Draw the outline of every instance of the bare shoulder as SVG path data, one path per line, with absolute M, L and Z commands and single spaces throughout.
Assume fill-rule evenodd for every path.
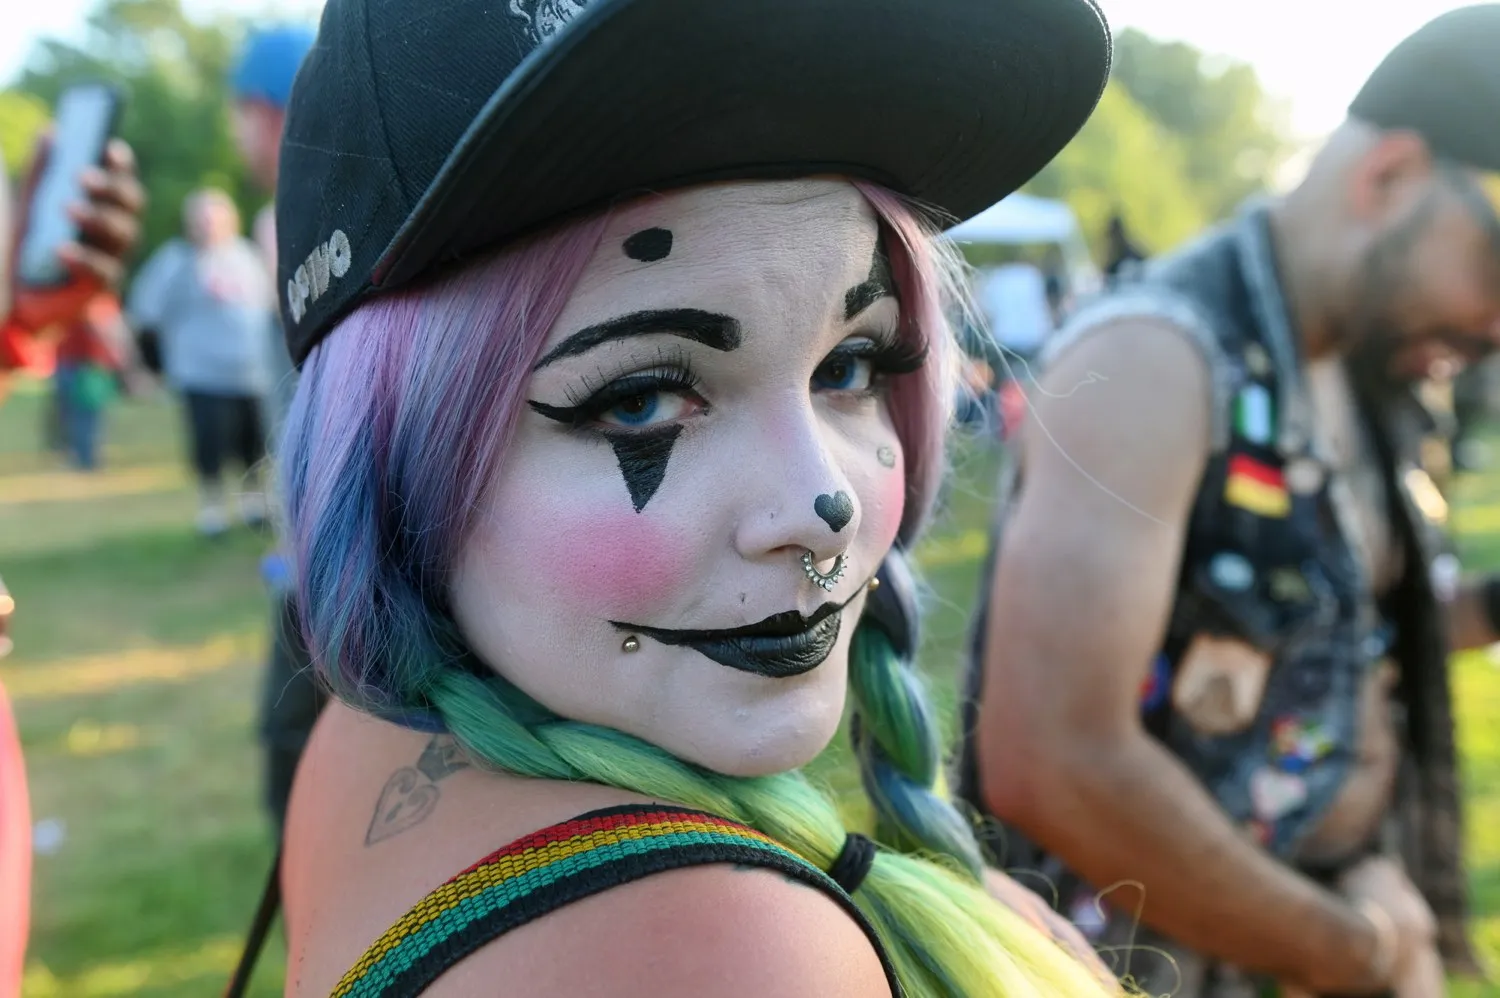
M 726 998 L 771 998 L 816 995 L 832 998 L 886 998 L 891 995 L 876 951 L 856 922 L 825 894 L 773 871 L 719 865 L 670 871 L 619 887 L 558 910 L 495 941 L 441 977 L 426 993 L 434 998 L 461 998 L 492 993 L 495 980 L 507 981 L 507 992 L 547 998 L 676 998 L 712 994 Z
M 1117 499 L 1155 516 L 1175 515 L 1185 490 L 1195 483 L 1209 452 L 1214 378 L 1206 357 L 1193 334 L 1163 319 L 1130 318 L 1110 321 L 1093 328 L 1064 350 L 1032 389 L 1033 413 L 1023 429 L 1022 446 L 1028 486 L 1042 482 L 1059 485 L 1096 506 L 1120 505 Z

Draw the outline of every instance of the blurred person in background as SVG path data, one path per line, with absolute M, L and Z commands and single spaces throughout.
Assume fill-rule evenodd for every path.
M 1490 353 L 1500 338 L 1500 133 L 1487 125 L 1500 110 L 1500 5 L 1450 11 L 1403 42 L 1377 68 L 1294 192 L 1258 203 L 1188 247 L 1131 275 L 1075 314 L 1049 349 L 1041 388 L 1002 487 L 982 616 L 975 627 L 962 794 L 1004 824 L 991 844 L 1013 865 L 1040 868 L 1058 883 L 1057 903 L 1102 945 L 1128 948 L 1130 970 L 1145 992 L 1195 998 L 1248 998 L 1280 983 L 1284 994 L 1441 996 L 1445 974 L 1478 971 L 1468 938 L 1448 652 L 1487 645 L 1500 637 L 1500 585 L 1493 578 L 1461 585 L 1455 561 L 1436 555 L 1444 501 L 1416 456 L 1431 424 L 1414 399 L 1420 382 Z
M 1047 246 L 1042 266 L 1045 282 L 1046 296 L 1051 316 L 1051 324 L 1054 329 L 1060 325 L 1069 311 L 1073 302 L 1073 293 L 1066 260 L 1060 247 L 1055 244 Z
M 990 336 L 1013 366 L 1018 361 L 1029 362 L 1039 351 L 1053 331 L 1053 312 L 1047 275 L 1036 265 L 1028 261 L 1018 261 L 994 267 L 981 275 L 975 289 L 976 301 L 989 327 Z M 1021 377 L 1021 371 L 1008 372 L 1003 368 L 998 372 L 1001 377 Z
M 279 833 L 297 764 L 326 698 L 316 681 L 302 637 L 284 558 L 278 549 L 263 559 L 263 570 L 274 600 L 270 652 L 258 724 L 265 751 L 265 788 L 267 805 Z M 279 25 L 253 32 L 246 40 L 232 74 L 234 132 L 241 153 L 254 179 L 266 194 L 274 194 L 286 107 L 296 73 L 316 38 L 311 28 L 295 25 Z M 266 303 L 271 333 L 268 343 L 271 387 L 266 397 L 266 423 L 273 449 L 296 389 L 296 374 L 282 333 L 274 292 Z M 260 210 L 251 229 L 271 275 L 276 273 L 274 203 Z
M 1104 270 L 1107 281 L 1112 283 L 1128 272 L 1132 266 L 1144 260 L 1145 256 L 1128 234 L 1123 216 L 1117 211 L 1109 219 L 1106 235 L 1107 247 L 1106 264 Z
M 232 458 L 244 469 L 244 484 L 238 491 L 240 516 L 247 526 L 261 527 L 267 518 L 266 504 L 257 482 L 265 452 L 263 405 L 271 380 L 268 343 L 270 318 L 266 304 L 272 297 L 272 281 L 259 250 L 241 235 L 239 209 L 222 189 L 206 188 L 189 195 L 184 206 L 185 239 L 172 239 L 153 254 L 136 277 L 127 300 L 127 313 L 134 327 L 159 342 L 166 380 L 182 396 L 193 468 L 199 480 L 200 506 L 196 526 L 204 536 L 220 536 L 230 526 L 223 469 Z
M 0 405 L 4 400 L 12 372 L 25 367 L 34 359 L 33 340 L 37 331 L 76 320 L 96 296 L 118 284 L 123 272 L 124 258 L 137 240 L 144 193 L 135 175 L 134 161 L 129 147 L 115 139 L 107 148 L 104 168 L 87 170 L 80 180 L 87 200 L 73 209 L 81 239 L 59 250 L 73 277 L 65 287 L 44 292 L 13 287 L 10 253 L 25 221 L 14 217 L 4 170 L 0 170 Z M 0 684 L 0 997 L 19 996 L 29 922 L 29 902 L 32 831 L 24 765 L 19 738 L 4 687 Z M 17 604 L 0 580 L 0 660 L 11 651 L 8 623 Z M 43 157 L 38 157 L 32 176 L 38 176 Z
M 132 339 L 115 292 L 103 290 L 88 301 L 78 316 L 65 324 L 55 350 L 54 392 L 61 449 L 74 468 L 92 472 L 100 467 L 100 451 L 105 413 L 123 388 L 139 384 Z

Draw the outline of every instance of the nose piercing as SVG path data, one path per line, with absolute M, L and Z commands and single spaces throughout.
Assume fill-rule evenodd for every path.
M 827 574 L 820 572 L 814 564 L 813 553 L 809 550 L 801 557 L 805 575 L 814 584 L 827 591 L 831 591 L 845 573 L 846 563 L 846 556 L 842 554 L 836 556 L 833 569 Z

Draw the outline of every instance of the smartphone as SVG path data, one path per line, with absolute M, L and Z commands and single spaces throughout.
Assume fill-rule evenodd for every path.
M 16 281 L 30 287 L 57 287 L 67 284 L 71 277 L 57 254 L 63 244 L 78 240 L 79 233 L 67 210 L 69 205 L 85 199 L 78 177 L 85 168 L 101 164 L 121 109 L 122 95 L 119 89 L 106 83 L 85 83 L 68 87 L 59 97 L 54 116 L 52 140 L 43 171 L 36 184 L 27 213 L 27 226 L 17 253 Z

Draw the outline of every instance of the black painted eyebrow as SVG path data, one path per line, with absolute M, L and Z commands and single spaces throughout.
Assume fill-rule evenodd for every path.
M 863 282 L 846 292 L 845 299 L 845 322 L 851 321 L 881 298 L 897 296 L 889 259 L 881 240 L 877 240 L 869 275 Z
M 539 370 L 562 358 L 579 355 L 608 342 L 650 335 L 671 335 L 695 341 L 722 352 L 732 352 L 740 347 L 742 340 L 740 323 L 730 316 L 696 309 L 667 309 L 641 311 L 618 317 L 583 329 L 567 338 L 546 354 L 532 369 Z

